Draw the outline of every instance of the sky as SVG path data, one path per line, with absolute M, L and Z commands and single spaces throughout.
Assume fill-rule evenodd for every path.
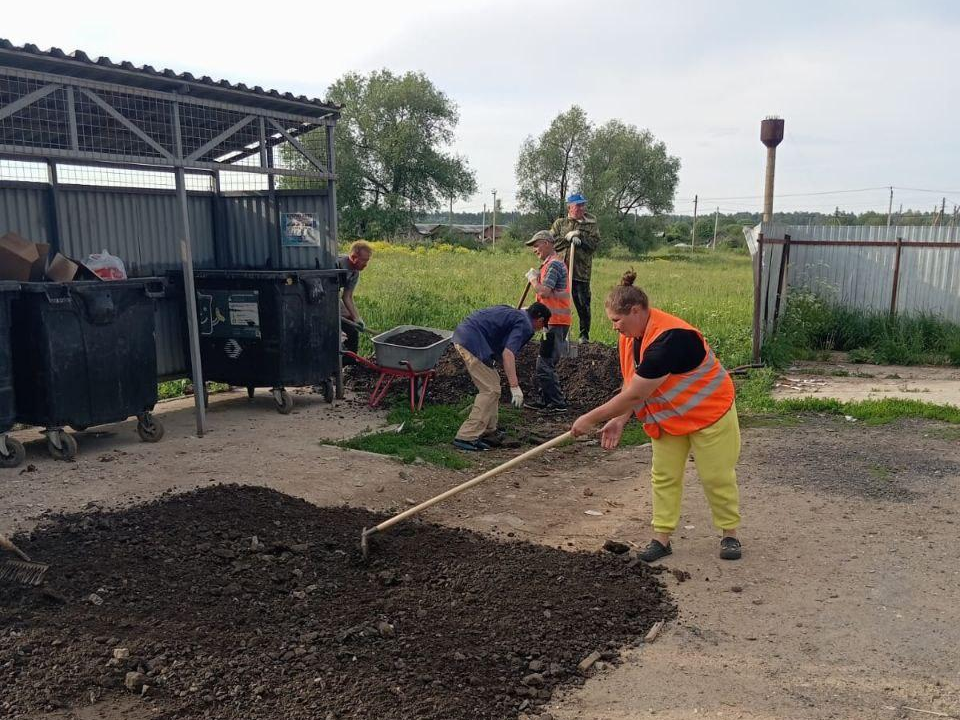
M 38 5 L 17 2 L 5 8 L 0 35 L 19 45 L 29 43 L 123 60 L 318 97 L 343 73 L 388 68 L 395 72 L 422 71 L 459 106 L 460 121 L 452 150 L 466 158 L 478 177 L 479 193 L 454 205 L 456 210 L 479 211 L 496 188 L 505 208 L 513 209 L 516 186 L 514 167 L 522 140 L 540 134 L 555 116 L 577 103 L 597 125 L 613 118 L 650 130 L 682 162 L 675 211 L 689 214 L 698 195 L 700 213 L 760 210 L 765 151 L 759 140 L 759 121 L 770 114 L 785 118 L 786 133 L 777 158 L 776 210 L 887 210 L 890 186 L 894 186 L 894 207 L 931 209 L 946 196 L 948 213 L 960 197 L 960 4 L 951 0 L 758 2 L 509 0 L 316 3 L 312 5 L 274 6 L 238 1 L 227 4 L 169 0 L 162 4 L 56 0 Z

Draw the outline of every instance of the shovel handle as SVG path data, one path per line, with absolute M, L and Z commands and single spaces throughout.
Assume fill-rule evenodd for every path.
M 517 309 L 522 309 L 524 303 L 531 287 L 531 283 L 527 282 L 526 286 L 517 305 Z
M 390 518 L 371 529 L 364 531 L 364 536 L 385 530 L 402 521 L 425 510 L 434 505 L 458 494 L 480 483 L 504 472 L 561 444 L 572 437 L 569 430 L 562 434 L 515 457 L 470 480 L 465 482 Z
M 31 562 L 30 557 L 16 546 L 12 541 L 2 534 L 0 534 L 0 547 L 9 551 L 17 555 L 21 559 L 26 562 Z

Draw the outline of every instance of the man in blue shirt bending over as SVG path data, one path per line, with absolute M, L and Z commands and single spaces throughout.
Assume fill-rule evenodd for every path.
M 503 441 L 502 433 L 497 429 L 499 400 L 501 391 L 499 372 L 491 365 L 496 358 L 501 360 L 510 387 L 512 404 L 519 409 L 523 406 L 523 397 L 516 371 L 516 356 L 537 330 L 541 330 L 548 325 L 551 314 L 550 310 L 540 302 L 535 302 L 525 309 L 516 309 L 503 304 L 475 311 L 459 324 L 453 335 L 454 346 L 464 361 L 467 370 L 478 391 L 470 415 L 460 428 L 453 443 L 458 449 L 469 451 L 485 450 Z

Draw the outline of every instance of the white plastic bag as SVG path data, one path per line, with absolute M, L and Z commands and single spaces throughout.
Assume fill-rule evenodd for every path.
M 99 277 L 104 280 L 122 280 L 127 279 L 124 263 L 120 258 L 112 255 L 106 249 L 101 253 L 96 253 L 89 255 L 84 264 L 89 269 Z

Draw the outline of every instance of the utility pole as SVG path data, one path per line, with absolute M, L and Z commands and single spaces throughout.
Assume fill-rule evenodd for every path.
M 496 213 L 497 209 L 496 200 L 497 191 L 495 188 L 492 192 L 493 197 L 492 216 L 492 245 L 495 250 L 496 244 Z
M 691 233 L 691 245 L 695 247 L 696 241 L 696 231 L 697 219 L 698 199 L 698 195 L 695 195 L 694 201 L 693 222 Z
M 893 196 L 894 194 L 892 185 L 890 188 L 888 210 L 887 227 L 890 228 L 892 221 L 892 214 Z
M 481 218 L 481 235 L 485 240 L 486 220 L 486 203 L 484 203 Z
M 715 220 L 712 247 L 715 251 L 716 246 L 718 230 L 719 211 L 719 207 L 717 207 L 715 213 Z
M 904 204 L 900 203 L 897 215 L 897 218 L 898 224 L 902 221 L 903 209 L 903 205 Z
M 958 222 L 958 213 L 960 213 L 960 206 L 954 204 L 953 214 L 951 222 L 951 226 L 956 226 Z
M 448 227 L 450 233 L 452 234 L 453 228 L 453 197 L 451 194 L 449 201 Z
M 939 224 L 941 225 L 944 223 L 945 215 L 946 198 L 944 197 L 942 201 L 940 212 L 940 220 Z

